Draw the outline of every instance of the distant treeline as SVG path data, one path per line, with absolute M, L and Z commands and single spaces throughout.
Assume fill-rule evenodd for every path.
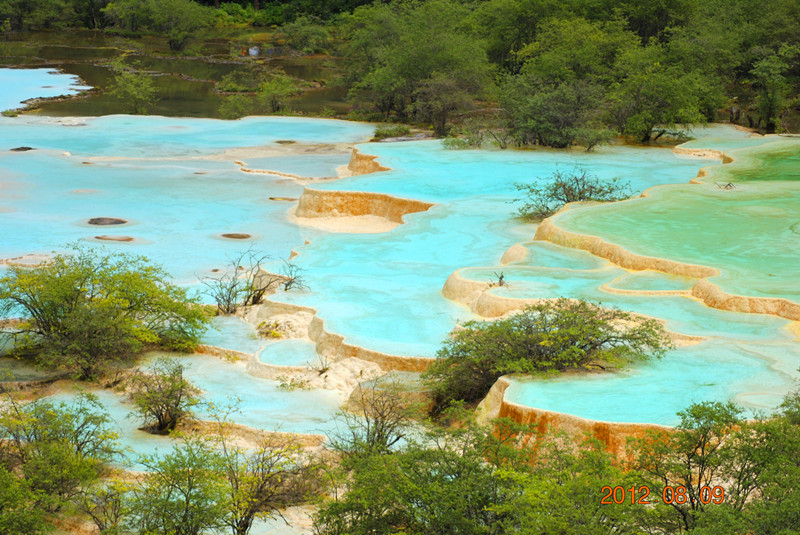
M 347 74 L 353 102 L 399 120 L 428 122 L 440 136 L 447 133 L 452 116 L 467 117 L 465 133 L 479 144 L 484 132 L 497 133 L 497 143 L 535 144 L 564 148 L 576 143 L 589 147 L 617 134 L 645 143 L 679 125 L 714 120 L 720 110 L 730 109 L 733 119 L 771 133 L 787 128 L 790 111 L 799 107 L 798 90 L 800 71 L 800 0 L 645 0 L 493 0 L 469 2 L 434 0 L 420 3 L 400 2 L 363 6 L 337 19 L 338 33 L 346 37 L 340 51 L 350 60 Z M 470 108 L 481 108 L 484 113 L 468 113 Z
M 303 15 L 327 20 L 343 12 L 350 12 L 357 7 L 371 3 L 365 0 L 297 0 L 281 1 L 247 0 L 232 1 L 208 0 L 177 2 L 168 1 L 136 0 L 0 0 L 0 22 L 5 24 L 4 30 L 35 30 L 72 27 L 84 27 L 90 29 L 104 28 L 115 24 L 113 17 L 105 16 L 104 9 L 113 3 L 116 10 L 122 8 L 132 10 L 153 8 L 165 12 L 172 12 L 174 16 L 181 16 L 185 8 L 179 5 L 179 11 L 173 11 L 177 4 L 193 3 L 218 9 L 222 19 L 229 22 L 253 24 L 257 26 L 278 25 L 293 21 Z
M 418 123 L 432 126 L 438 136 L 461 132 L 472 146 L 491 138 L 499 145 L 592 146 L 619 135 L 643 143 L 676 131 L 676 126 L 715 120 L 722 109 L 730 112 L 730 120 L 770 133 L 790 130 L 792 111 L 800 109 L 800 0 L 468 0 L 392 1 L 367 4 L 360 0 L 266 2 L 262 0 L 220 3 L 215 0 L 157 0 L 0 0 L 0 19 L 6 31 L 68 26 L 103 27 L 128 34 L 153 33 L 166 37 L 172 50 L 182 50 L 190 38 L 214 33 L 231 26 L 281 26 L 274 38 L 303 53 L 333 53 L 346 58 L 344 77 L 356 118 Z

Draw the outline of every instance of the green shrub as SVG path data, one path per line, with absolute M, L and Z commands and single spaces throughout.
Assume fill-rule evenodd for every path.
M 629 183 L 620 181 L 616 178 L 606 181 L 601 181 L 597 176 L 590 174 L 584 169 L 576 168 L 569 172 L 556 171 L 542 182 L 528 184 L 516 183 L 515 188 L 522 193 L 523 197 L 514 201 L 522 201 L 523 205 L 517 210 L 517 217 L 524 220 L 540 220 L 550 216 L 567 203 L 590 201 L 601 201 L 605 202 L 621 200 L 631 196 Z
M 173 430 L 182 419 L 189 415 L 189 410 L 199 402 L 200 391 L 189 382 L 183 375 L 185 368 L 179 360 L 162 358 L 155 361 L 149 371 L 138 371 L 130 381 L 131 399 L 141 420 L 144 424 L 143 429 L 156 434 L 166 434 Z
M 285 24 L 282 29 L 282 33 L 285 34 L 287 42 L 293 49 L 309 54 L 326 52 L 331 47 L 331 37 L 326 27 L 305 16 L 300 16 L 293 22 Z
M 158 346 L 178 350 L 190 350 L 195 346 L 209 319 L 196 298 L 189 296 L 186 290 L 170 283 L 166 272 L 143 257 L 76 247 L 71 254 L 58 254 L 47 264 L 35 268 L 10 267 L 7 276 L 0 278 L 0 316 L 22 318 L 23 322 L 12 335 L 16 336 L 18 355 L 32 355 L 43 366 L 69 369 L 82 379 L 92 378 L 103 369 L 125 362 L 148 346 Z
M 243 95 L 232 95 L 224 99 L 220 105 L 219 114 L 222 119 L 233 120 L 241 118 L 251 114 L 253 106 L 252 103 L 252 99 Z
M 447 340 L 437 354 L 437 359 L 425 374 L 426 380 L 433 390 L 435 403 L 433 413 L 440 411 L 454 401 L 476 402 L 483 398 L 497 379 L 504 374 L 517 373 L 551 373 L 597 366 L 617 365 L 661 355 L 671 344 L 662 326 L 654 320 L 644 320 L 615 309 L 608 309 L 589 302 L 562 298 L 529 306 L 519 313 L 505 319 L 494 321 L 468 321 Z
M 265 27 L 266 26 L 280 25 L 285 23 L 285 6 L 282 4 L 267 4 L 260 9 L 255 15 L 252 22 L 253 26 Z
M 5 465 L 23 476 L 29 489 L 42 494 L 37 499 L 37 505 L 51 511 L 59 510 L 66 501 L 76 496 L 84 488 L 101 477 L 112 459 L 119 453 L 119 445 L 111 428 L 113 421 L 95 395 L 80 392 L 74 402 L 56 404 L 45 399 L 23 404 L 9 398 L 0 411 L 0 465 Z
M 148 75 L 136 71 L 125 64 L 122 58 L 118 58 L 111 63 L 111 69 L 114 75 L 109 91 L 112 96 L 126 104 L 130 113 L 139 114 L 146 114 L 157 100 L 155 85 L 152 78 Z
M 407 136 L 410 132 L 410 128 L 405 125 L 383 125 L 376 128 L 374 135 L 375 139 L 383 139 L 393 137 Z
M 223 76 L 216 84 L 215 89 L 221 92 L 253 92 L 257 91 L 260 84 L 264 81 L 265 75 L 264 71 L 260 70 L 235 70 Z
M 450 150 L 463 150 L 472 148 L 467 140 L 457 137 L 449 136 L 442 139 L 442 144 L 443 148 Z
M 272 112 L 275 113 L 285 109 L 286 99 L 291 96 L 301 92 L 300 86 L 296 80 L 282 73 L 278 72 L 271 76 L 259 86 L 259 96 L 266 105 L 268 105 Z
M 227 15 L 232 22 L 238 24 L 246 24 L 251 22 L 255 16 L 255 12 L 250 4 L 245 8 L 237 3 L 221 3 L 219 9 Z

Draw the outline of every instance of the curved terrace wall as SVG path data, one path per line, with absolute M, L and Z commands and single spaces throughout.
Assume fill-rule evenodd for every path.
M 624 268 L 634 270 L 656 270 L 680 276 L 700 279 L 720 274 L 717 269 L 705 266 L 680 262 L 662 258 L 640 255 L 630 252 L 618 245 L 607 242 L 600 237 L 575 233 L 557 227 L 551 218 L 547 218 L 540 224 L 535 235 L 534 239 L 547 241 L 570 248 L 582 249 L 596 255 L 607 259 Z
M 425 357 L 403 356 L 389 354 L 369 349 L 346 342 L 344 336 L 328 332 L 325 327 L 325 322 L 316 315 L 317 311 L 310 307 L 272 301 L 268 301 L 263 304 L 253 308 L 245 315 L 245 319 L 252 324 L 257 325 L 276 316 L 289 316 L 297 314 L 312 314 L 311 320 L 307 325 L 307 336 L 316 346 L 316 350 L 318 354 L 338 362 L 345 359 L 354 358 L 377 364 L 383 371 L 404 371 L 421 372 L 427 369 L 434 359 Z M 288 371 L 293 367 L 281 367 Z
M 626 446 L 628 437 L 641 438 L 651 431 L 670 432 L 670 427 L 653 424 L 621 423 L 590 420 L 567 414 L 519 405 L 505 399 L 505 392 L 512 383 L 505 377 L 500 377 L 479 406 L 479 421 L 485 423 L 491 419 L 508 417 L 519 423 L 534 425 L 540 437 L 549 432 L 563 432 L 579 438 L 587 434 L 601 442 L 608 451 L 617 456 L 623 456 L 627 453 Z

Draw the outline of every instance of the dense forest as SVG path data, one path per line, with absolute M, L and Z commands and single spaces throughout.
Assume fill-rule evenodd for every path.
M 67 27 L 95 28 L 127 35 L 155 34 L 166 38 L 172 51 L 182 51 L 192 39 L 225 34 L 231 28 L 264 27 L 277 42 L 300 53 L 341 55 L 346 60 L 340 83 L 348 87 L 354 118 L 414 123 L 432 127 L 436 136 L 464 133 L 468 144 L 480 144 L 481 139 L 494 139 L 498 145 L 594 146 L 618 135 L 639 143 L 676 133 L 676 126 L 726 119 L 769 133 L 791 130 L 800 102 L 800 1 L 694 0 L 609 1 L 605 0 L 449 0 L 376 2 L 369 5 L 359 0 L 225 3 L 184 0 L 145 1 L 131 0 L 0 0 L 0 17 L 5 32 Z

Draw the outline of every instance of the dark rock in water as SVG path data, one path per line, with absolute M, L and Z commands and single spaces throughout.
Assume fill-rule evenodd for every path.
M 276 140 L 275 143 L 280 144 L 293 144 L 297 142 L 293 140 L 292 140 Z
M 294 202 L 299 200 L 298 198 L 294 197 L 269 197 L 270 200 L 275 201 L 283 201 Z
M 95 218 L 88 219 L 88 223 L 92 225 L 119 225 L 127 223 L 127 221 L 123 219 L 106 217 L 99 217 Z
M 251 235 L 243 233 L 225 233 L 227 234 L 222 234 L 222 238 L 223 237 L 231 239 L 247 239 L 251 237 Z
M 95 239 L 109 241 L 125 242 L 129 242 L 134 241 L 133 237 L 121 235 L 102 235 L 100 236 L 95 236 Z
M 10 151 L 18 152 L 22 152 L 34 150 L 37 150 L 33 148 L 28 146 L 22 146 L 10 149 Z

